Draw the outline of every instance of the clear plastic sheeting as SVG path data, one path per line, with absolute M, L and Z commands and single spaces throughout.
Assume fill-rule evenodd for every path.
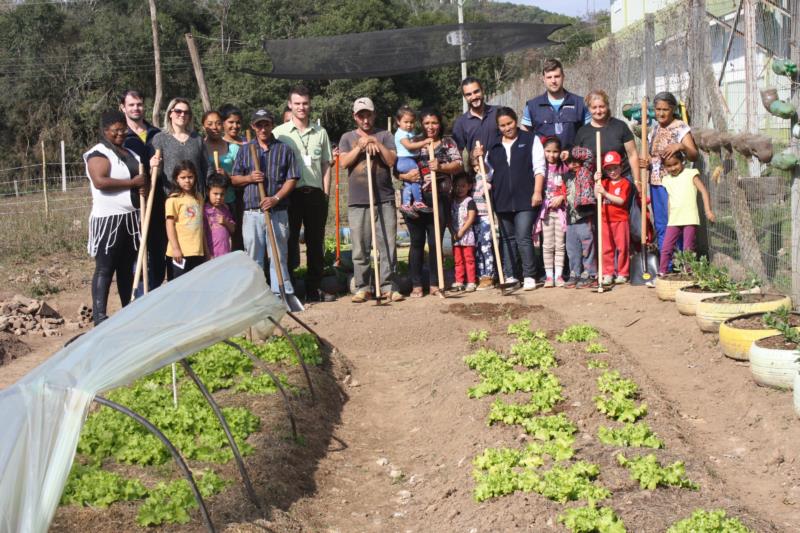
M 126 384 L 215 343 L 242 332 L 252 325 L 271 317 L 279 321 L 284 313 L 284 305 L 267 288 L 262 270 L 241 251 L 212 260 L 135 301 L 54 355 L 11 387 L 0 392 L 0 532 L 43 532 L 47 530 L 57 508 L 74 456 L 82 425 L 95 395 Z

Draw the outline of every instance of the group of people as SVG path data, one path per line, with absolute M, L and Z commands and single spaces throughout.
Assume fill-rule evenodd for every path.
M 243 140 L 244 114 L 231 104 L 202 115 L 203 136 L 194 130 L 191 106 L 186 99 L 174 98 L 167 107 L 162 131 L 145 122 L 142 94 L 129 90 L 121 96 L 119 109 L 102 114 L 100 142 L 83 154 L 93 197 L 88 249 L 97 262 L 91 290 L 96 324 L 105 319 L 109 288 L 114 274 L 123 306 L 132 298 L 133 271 L 141 234 L 140 199 L 155 186 L 147 246 L 147 283 L 150 289 L 232 249 L 243 249 L 263 268 L 267 253 L 272 292 L 279 293 L 276 268 L 280 268 L 286 294 L 293 294 L 292 274 L 300 264 L 299 235 L 303 227 L 307 252 L 306 300 L 327 301 L 336 297 L 319 290 L 323 271 L 324 239 L 334 154 L 348 175 L 348 207 L 355 289 L 352 302 L 368 301 L 379 286 L 383 300 L 398 301 L 396 239 L 398 210 L 411 237 L 408 262 L 412 297 L 439 291 L 436 249 L 447 228 L 451 232 L 456 280 L 451 289 L 471 291 L 494 288 L 501 265 L 506 286 L 520 284 L 525 291 L 543 287 L 587 287 L 628 281 L 631 241 L 640 239 L 642 213 L 637 199 L 648 170 L 653 225 L 661 254 L 659 272 L 666 274 L 676 245 L 691 250 L 700 220 L 695 197 L 701 192 L 707 220 L 714 221 L 707 193 L 696 171 L 684 166 L 698 157 L 689 126 L 674 115 L 678 103 L 670 92 L 655 95 L 655 125 L 651 128 L 648 157 L 641 160 L 628 124 L 611 116 L 607 94 L 595 89 L 584 98 L 565 90 L 563 65 L 556 60 L 547 60 L 542 72 L 546 92 L 526 102 L 521 121 L 513 109 L 487 104 L 480 80 L 466 77 L 460 87 L 469 109 L 457 118 L 449 136 L 443 115 L 433 108 L 416 111 L 403 104 L 396 113 L 396 134 L 376 127 L 376 109 L 370 97 L 357 98 L 351 110 L 355 128 L 342 135 L 335 153 L 325 128 L 309 122 L 311 94 L 302 85 L 291 89 L 280 125 L 267 108 L 251 113 L 247 138 Z M 371 255 L 373 244 L 380 255 L 378 284 L 372 277 Z M 492 229 L 495 214 L 499 223 L 500 255 L 494 254 Z M 279 257 L 274 258 L 264 216 L 271 220 Z M 598 230 L 602 238 L 602 272 L 597 272 L 596 241 Z M 399 210 L 395 198 L 393 175 L 404 185 Z M 424 247 L 428 243 L 428 279 L 424 279 Z M 158 183 L 149 182 L 150 169 L 158 167 Z M 602 203 L 602 224 L 596 220 L 598 198 Z M 603 153 L 595 153 L 598 133 Z M 437 235 L 435 216 L 442 222 Z

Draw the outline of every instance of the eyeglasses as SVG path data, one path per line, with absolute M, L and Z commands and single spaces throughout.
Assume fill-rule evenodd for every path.
M 181 109 L 173 108 L 171 112 L 177 115 L 191 115 L 191 111 L 187 109 Z
M 108 131 L 110 135 L 115 136 L 122 135 L 126 133 L 126 129 L 109 129 Z

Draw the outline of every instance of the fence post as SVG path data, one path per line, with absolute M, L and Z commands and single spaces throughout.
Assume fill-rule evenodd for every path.
M 19 181 L 15 180 L 12 182 L 14 183 L 15 197 L 19 198 L 18 182 Z
M 745 89 L 746 129 L 747 133 L 755 134 L 759 132 L 758 113 L 758 98 L 756 57 L 756 0 L 744 0 L 743 5 L 745 44 Z M 760 164 L 753 155 L 749 161 L 750 177 L 760 177 Z
M 65 152 L 65 144 L 64 140 L 61 140 L 60 143 L 61 168 L 62 178 L 62 192 L 67 192 L 67 177 L 66 173 Z
M 47 192 L 46 173 L 46 165 L 45 144 L 43 140 L 41 141 L 42 157 L 42 175 L 43 189 L 44 201 L 45 213 L 46 217 L 49 217 L 49 209 Z
M 791 295 L 796 309 L 800 304 L 800 178 L 800 169 L 796 166 L 792 172 L 791 191 Z M 790 58 L 796 63 L 800 62 L 800 45 L 798 41 L 800 37 L 800 0 L 791 0 L 790 5 L 791 20 L 790 35 Z M 796 83 L 791 84 L 791 99 L 796 107 L 800 103 L 800 89 Z M 800 141 L 790 134 L 790 146 L 794 154 L 800 154 Z M 798 122 L 796 116 L 792 121 L 792 126 Z

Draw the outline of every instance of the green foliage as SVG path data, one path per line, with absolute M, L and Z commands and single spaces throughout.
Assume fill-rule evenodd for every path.
M 543 391 L 542 400 L 533 400 L 538 403 L 547 402 L 546 398 L 551 396 L 556 386 L 560 392 L 560 386 L 556 378 L 550 373 L 544 370 L 519 372 L 514 368 L 515 364 L 523 364 L 523 361 L 532 365 L 545 364 L 555 364 L 545 345 L 535 344 L 539 342 L 548 343 L 540 338 L 529 341 L 533 343 L 520 348 L 520 353 L 507 359 L 494 350 L 482 348 L 464 358 L 465 363 L 472 369 L 477 371 L 482 379 L 480 384 L 468 390 L 468 396 L 473 399 L 500 392 L 502 393 Z
M 587 324 L 578 324 L 567 327 L 561 334 L 556 337 L 557 341 L 562 343 L 577 342 L 584 342 L 592 340 L 599 336 L 599 332 L 593 327 Z
M 220 463 L 227 462 L 233 457 L 222 428 L 202 395 L 192 383 L 184 382 L 179 386 L 179 405 L 174 409 L 171 387 L 143 378 L 130 387 L 117 389 L 109 394 L 109 399 L 128 407 L 148 419 L 162 431 L 182 453 L 188 459 Z M 78 451 L 98 463 L 107 457 L 113 457 L 120 462 L 144 465 L 153 464 L 162 464 L 171 457 L 162 443 L 134 420 L 108 408 L 103 407 L 90 416 L 84 426 L 78 446 Z M 222 408 L 235 439 L 243 454 L 252 453 L 252 447 L 245 442 L 246 437 L 258 429 L 261 420 L 247 409 L 239 407 Z
M 507 424 L 523 424 L 523 420 L 531 418 L 536 414 L 550 412 L 557 403 L 563 400 L 562 388 L 556 376 L 546 372 L 539 373 L 541 379 L 538 386 L 532 391 L 529 401 L 523 404 L 509 403 L 499 398 L 492 404 L 489 418 L 489 423 L 501 421 Z
M 274 336 L 268 342 L 260 344 L 255 344 L 244 339 L 237 339 L 237 344 L 250 351 L 255 355 L 266 362 L 277 363 L 289 362 L 293 364 L 299 364 L 297 357 L 288 339 L 282 336 Z M 321 351 L 314 336 L 308 333 L 303 333 L 299 334 L 290 334 L 298 348 L 304 360 L 308 364 L 319 365 L 323 363 Z
M 629 423 L 620 428 L 611 428 L 604 426 L 600 426 L 598 433 L 599 440 L 603 443 L 616 446 L 637 447 L 664 448 L 664 442 L 654 434 L 648 424 L 641 422 Z
M 777 310 L 765 313 L 762 319 L 763 324 L 768 328 L 778 330 L 783 336 L 786 341 L 791 343 L 800 344 L 800 331 L 791 325 L 790 321 L 791 315 L 791 309 L 787 307 L 783 307 Z
M 602 360 L 596 359 L 590 359 L 587 363 L 587 369 L 608 369 L 608 362 Z
M 557 366 L 555 355 L 555 349 L 546 339 L 535 337 L 519 341 L 511 346 L 511 357 L 507 358 L 509 363 L 515 365 L 521 365 L 528 368 L 535 368 L 547 369 Z
M 475 344 L 488 341 L 488 331 L 484 330 L 473 330 L 469 332 L 468 337 L 470 343 Z
M 621 454 L 617 454 L 616 458 L 620 465 L 625 467 L 631 472 L 631 479 L 639 481 L 641 489 L 653 490 L 659 486 L 673 486 L 698 490 L 699 486 L 685 477 L 685 468 L 683 462 L 679 461 L 665 467 L 661 466 L 654 454 L 628 459 Z
M 267 394 L 273 394 L 277 392 L 278 388 L 269 374 L 251 375 L 246 376 L 238 383 L 232 389 L 237 392 L 245 392 L 251 394 L 256 394 L 260 395 Z M 285 375 L 281 374 L 276 374 L 276 376 L 285 390 L 296 394 L 300 390 L 290 383 Z
M 698 258 L 694 251 L 678 251 L 674 253 L 672 261 L 673 269 L 674 270 L 686 276 L 691 276 L 693 272 L 699 269 L 701 261 L 705 261 L 707 265 L 707 258 L 703 257 L 702 259 Z
M 747 528 L 741 521 L 736 518 L 727 518 L 724 510 L 720 509 L 709 511 L 698 509 L 693 512 L 691 517 L 679 521 L 672 525 L 667 531 L 667 533 L 754 533 L 752 529 Z
M 143 498 L 148 492 L 138 480 L 124 478 L 118 474 L 106 471 L 95 465 L 85 466 L 75 462 L 70 472 L 61 500 L 62 505 L 74 504 L 104 508 L 117 501 L 128 501 Z
M 562 523 L 568 529 L 574 533 L 626 533 L 627 530 L 622 522 L 611 508 L 605 507 L 598 508 L 594 506 L 582 506 L 568 509 L 558 517 L 558 522 Z
M 594 399 L 598 411 L 619 422 L 633 422 L 647 414 L 647 404 L 643 403 L 637 407 L 634 400 L 638 393 L 638 387 L 632 380 L 621 378 L 618 371 L 606 371 L 596 381 L 601 394 Z
M 530 320 L 525 319 L 509 325 L 507 329 L 508 334 L 515 337 L 518 341 L 523 341 L 535 339 L 546 339 L 546 335 L 542 330 L 532 331 L 530 328 L 531 324 Z
M 184 524 L 190 521 L 189 510 L 199 507 L 189 484 L 184 478 L 168 483 L 159 483 L 140 507 L 137 517 L 137 523 L 142 526 L 160 525 L 165 523 L 172 524 Z M 205 499 L 220 492 L 226 484 L 214 471 L 206 470 L 199 476 L 194 476 L 201 494 Z
M 188 359 L 193 370 L 211 392 L 230 387 L 234 384 L 234 378 L 252 372 L 253 364 L 251 360 L 234 348 L 222 343 L 218 343 L 199 352 Z M 166 372 L 167 368 L 161 371 Z
M 590 343 L 585 347 L 585 352 L 593 354 L 607 353 L 608 351 L 605 346 L 599 343 Z

